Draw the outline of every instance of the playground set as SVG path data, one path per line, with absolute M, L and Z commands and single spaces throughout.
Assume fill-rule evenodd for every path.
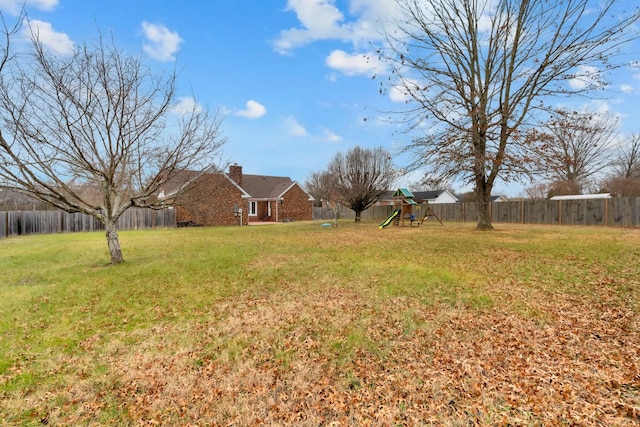
M 403 227 L 405 226 L 405 221 L 409 221 L 409 226 L 420 226 L 430 215 L 437 219 L 442 226 L 442 222 L 430 207 L 426 201 L 419 205 L 414 199 L 415 197 L 411 191 L 405 188 L 398 188 L 393 195 L 394 201 L 394 210 L 377 228 L 382 229 L 388 227 L 392 222 L 395 226 L 399 226 L 401 222 Z M 420 221 L 416 220 L 414 209 L 419 211 L 424 205 L 425 211 L 424 215 Z

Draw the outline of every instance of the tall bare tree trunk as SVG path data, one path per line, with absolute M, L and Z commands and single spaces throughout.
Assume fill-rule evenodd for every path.
M 477 225 L 476 229 L 484 231 L 493 230 L 490 207 L 491 187 L 486 182 L 484 178 L 477 177 L 476 182 L 475 197 L 477 205 Z
M 106 236 L 111 258 L 111 264 L 114 265 L 119 264 L 124 262 L 120 245 L 118 235 L 116 224 L 114 221 L 109 220 L 105 222 Z
M 478 209 L 478 229 L 491 230 L 490 194 L 497 177 L 506 183 L 519 176 L 530 176 L 539 157 L 531 154 L 536 142 L 526 135 L 534 129 L 534 123 L 547 115 L 550 107 L 572 95 L 585 95 L 611 86 L 606 77 L 613 70 L 629 66 L 622 49 L 623 45 L 638 39 L 635 29 L 640 21 L 640 10 L 620 0 L 568 0 L 546 1 L 524 0 L 395 0 L 397 16 L 384 24 L 384 41 L 378 51 L 391 68 L 388 78 L 380 82 L 389 94 L 398 90 L 408 99 L 400 121 L 412 131 L 419 129 L 425 133 L 404 147 L 403 152 L 413 152 L 415 159 L 409 167 L 414 170 L 426 167 L 428 178 L 445 179 L 457 177 L 473 181 Z M 571 75 L 585 84 L 573 86 L 567 84 Z M 592 68 L 603 72 L 586 72 Z

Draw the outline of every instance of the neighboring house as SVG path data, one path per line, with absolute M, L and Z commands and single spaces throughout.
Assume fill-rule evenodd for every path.
M 418 203 L 428 202 L 430 204 L 434 204 L 457 203 L 459 200 L 453 193 L 448 190 L 434 190 L 432 191 L 419 191 L 413 192 L 414 196 L 414 200 Z
M 454 194 L 448 190 L 434 190 L 432 191 L 413 191 L 414 199 L 418 204 L 426 202 L 430 204 L 457 203 L 459 201 L 455 194 Z M 395 191 L 389 191 L 374 205 L 379 206 L 392 206 L 397 201 L 393 196 Z
M 455 195 L 460 202 L 475 202 L 476 198 L 475 199 L 475 194 L 472 192 L 466 192 L 468 193 L 459 194 Z M 489 201 L 493 203 L 496 202 L 505 202 L 510 200 L 506 197 L 507 196 L 502 195 L 491 195 Z
M 505 202 L 509 200 L 508 198 L 502 195 L 492 195 L 490 198 L 490 202 Z
M 177 220 L 179 225 L 238 225 L 253 222 L 286 222 L 312 219 L 312 203 L 314 199 L 296 182 L 287 177 L 252 175 L 243 174 L 241 166 L 235 164 L 230 166 L 229 172 L 210 170 L 200 173 L 189 171 L 181 172 L 180 177 L 167 184 L 160 197 L 171 198 L 171 194 L 184 187 L 183 194 L 174 204 L 177 211 Z
M 391 191 L 389 191 L 384 194 L 378 201 L 374 203 L 374 206 L 392 206 L 395 204 L 396 200 L 393 196 L 395 192 L 395 190 Z

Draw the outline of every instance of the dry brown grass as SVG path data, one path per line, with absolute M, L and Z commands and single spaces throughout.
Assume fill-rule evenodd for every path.
M 265 230 L 266 236 L 251 235 L 277 254 L 271 257 L 258 253 L 238 268 L 238 278 L 248 286 L 210 301 L 195 312 L 90 334 L 71 352 L 52 351 L 49 373 L 56 381 L 29 389 L 2 392 L 3 419 L 22 413 L 16 420 L 35 424 L 44 420 L 53 425 L 204 425 L 236 426 L 267 425 L 325 426 L 598 425 L 632 426 L 640 424 L 640 326 L 637 264 L 639 231 L 529 227 L 512 227 L 488 234 L 457 226 L 378 232 L 372 224 L 318 233 L 313 225 Z M 28 367 L 29 361 L 14 362 L 1 377 L 1 385 Z

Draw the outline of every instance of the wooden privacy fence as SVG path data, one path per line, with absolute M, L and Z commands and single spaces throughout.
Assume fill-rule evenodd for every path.
M 57 233 L 66 232 L 76 232 L 99 231 L 104 230 L 103 224 L 90 215 L 79 213 L 69 213 L 58 210 L 47 210 L 45 211 L 0 211 L 0 238 L 3 238 L 20 235 Z M 156 210 L 139 208 L 130 208 L 118 219 L 118 230 L 175 227 L 176 222 L 175 210 L 171 209 Z
M 499 223 L 544 224 L 567 225 L 592 225 L 630 227 L 640 227 L 640 198 L 611 198 L 607 199 L 552 200 L 518 200 L 492 203 L 490 207 L 492 222 Z M 431 209 L 443 221 L 466 222 L 477 222 L 477 205 L 474 201 L 464 203 L 438 204 L 430 204 Z M 362 213 L 361 220 L 384 220 L 393 210 L 394 206 L 373 206 Z M 333 212 L 325 208 L 314 208 L 313 219 L 330 220 L 334 218 Z M 341 219 L 355 219 L 355 213 L 349 209 L 343 209 L 340 214 Z M 416 218 L 421 218 L 424 214 L 424 208 L 413 207 Z

